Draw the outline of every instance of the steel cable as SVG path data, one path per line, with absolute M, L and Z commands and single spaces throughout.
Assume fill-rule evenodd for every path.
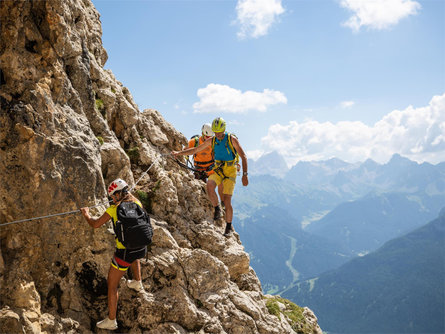
M 25 219 L 13 221 L 5 223 L 0 223 L 0 227 L 3 226 L 25 222 L 30 221 L 43 219 L 60 216 L 73 214 L 81 212 L 79 210 L 79 209 L 75 210 L 61 213 L 52 214 L 44 216 Z M 130 191 L 131 192 L 152 167 L 161 157 L 170 155 L 170 153 L 168 154 L 162 154 L 157 158 L 153 161 L 153 162 L 148 168 L 141 176 L 131 188 Z M 109 204 L 109 203 L 113 201 L 110 200 L 110 201 L 91 206 L 87 207 L 90 209 Z

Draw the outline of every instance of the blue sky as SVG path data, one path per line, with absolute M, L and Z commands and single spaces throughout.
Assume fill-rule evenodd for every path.
M 221 115 L 227 122 L 229 131 L 237 134 L 243 147 L 252 158 L 274 150 L 284 154 L 290 166 L 300 160 L 317 160 L 335 157 L 351 162 L 373 159 L 379 162 L 386 162 L 392 154 L 399 153 L 416 161 L 445 162 L 445 1 L 380 0 L 294 1 L 268 0 L 205 1 L 118 1 L 92 0 L 101 15 L 104 45 L 109 57 L 106 65 L 132 94 L 141 111 L 147 108 L 156 109 L 175 127 L 187 137 L 199 132 L 202 125 Z

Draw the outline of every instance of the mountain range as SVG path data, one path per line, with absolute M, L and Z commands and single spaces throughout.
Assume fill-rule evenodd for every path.
M 412 232 L 387 242 L 379 249 L 365 256 L 356 258 L 336 269 L 299 283 L 282 294 L 286 298 L 307 306 L 314 310 L 318 316 L 321 327 L 325 330 L 336 333 L 445 333 L 445 209 L 440 217 Z
M 260 208 L 253 216 L 242 221 L 237 228 L 245 248 L 249 253 L 252 266 L 262 282 L 263 290 L 269 293 L 276 293 L 293 282 L 313 276 L 322 271 L 336 268 L 352 257 L 345 255 L 346 251 L 342 246 L 325 238 L 314 235 L 304 231 L 296 219 L 291 216 L 284 210 L 273 205 Z
M 234 196 L 235 226 L 252 258 L 253 266 L 257 271 L 266 292 L 280 291 L 287 288 L 297 281 L 315 276 L 344 264 L 354 257 L 372 252 L 388 241 L 423 225 L 436 217 L 445 200 L 445 163 L 434 165 L 426 163 L 419 164 L 395 154 L 388 163 L 381 165 L 371 160 L 358 164 L 347 163 L 337 159 L 315 162 L 299 162 L 279 178 L 268 174 L 257 175 L 253 173 L 248 187 L 237 187 Z M 256 240 L 262 240 L 265 230 L 270 243 L 277 242 L 282 245 L 279 249 Z M 263 166 L 268 160 L 272 165 L 277 159 L 278 153 L 262 161 Z M 270 256 L 271 248 L 274 248 L 274 255 Z M 275 155 L 276 159 L 269 159 Z
M 342 203 L 314 224 L 307 226 L 306 231 L 339 243 L 349 250 L 350 255 L 360 255 L 376 249 L 386 241 L 405 233 L 434 218 L 444 204 L 444 196 L 440 195 L 429 196 L 422 192 L 412 193 L 391 192 L 380 194 L 373 192 L 357 200 Z
M 255 160 L 249 160 L 249 174 L 254 176 L 269 175 L 284 179 L 305 189 L 310 189 L 323 187 L 343 195 L 349 199 L 363 196 L 372 190 L 387 191 L 397 191 L 415 192 L 423 189 L 430 194 L 445 192 L 445 181 L 443 177 L 445 170 L 445 162 L 434 165 L 426 162 L 418 163 L 395 153 L 386 164 L 380 164 L 370 159 L 360 163 L 349 163 L 336 158 L 320 161 L 300 161 L 289 169 L 283 156 L 276 152 L 270 152 Z
M 335 333 L 444 333 L 444 288 L 445 284 L 444 235 L 445 197 L 445 162 L 435 165 L 415 162 L 396 154 L 384 165 L 371 160 L 353 164 L 336 159 L 323 161 L 299 162 L 289 170 L 277 152 L 249 164 L 249 187 L 236 187 L 233 201 L 235 217 L 234 224 L 262 284 L 263 292 L 281 295 L 300 305 L 305 305 L 315 310 L 322 328 Z

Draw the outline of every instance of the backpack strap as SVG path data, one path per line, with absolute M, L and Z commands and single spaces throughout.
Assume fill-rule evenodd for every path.
M 195 135 L 191 137 L 190 140 L 194 140 L 194 147 L 200 146 L 199 145 L 199 135 Z M 197 154 L 194 154 L 193 157 L 195 158 Z
M 234 147 L 232 141 L 232 136 L 234 136 L 233 134 L 229 133 L 228 134 L 228 139 L 227 141 L 232 152 L 235 157 L 237 154 L 237 152 Z
M 239 160 L 239 156 L 236 150 L 233 145 L 232 140 L 232 136 L 236 137 L 237 139 L 236 135 L 232 134 L 233 133 L 228 133 L 228 138 L 227 142 L 232 153 L 234 157 L 237 161 Z
M 199 136 L 198 134 L 193 136 L 189 139 L 192 140 L 194 139 L 195 143 L 194 142 L 194 147 L 197 147 L 199 144 Z
M 212 145 L 211 143 L 212 152 L 214 152 L 215 143 L 216 139 L 216 136 L 213 136 L 212 139 Z

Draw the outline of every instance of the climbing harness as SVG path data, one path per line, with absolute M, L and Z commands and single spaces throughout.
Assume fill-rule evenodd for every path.
M 221 161 L 217 160 L 216 162 L 215 160 L 215 166 L 213 169 L 214 172 L 221 177 L 223 181 L 226 179 L 228 179 L 234 182 L 237 180 L 235 178 L 226 176 L 223 170 L 223 167 L 226 166 L 230 167 L 235 165 L 237 163 L 236 160 L 228 161 Z
M 53 214 L 44 216 L 25 219 L 19 220 L 14 221 L 0 224 L 0 227 L 3 226 L 25 222 L 30 221 L 38 220 L 47 218 L 54 217 L 79 213 L 79 209 L 71 211 L 60 213 Z M 157 158 L 153 161 L 153 162 L 130 189 L 130 193 L 135 187 L 148 172 L 151 168 L 161 157 L 166 156 L 170 156 L 171 154 L 169 153 L 167 154 L 162 154 Z M 110 201 L 87 207 L 90 209 L 109 204 L 113 200 L 108 200 Z

